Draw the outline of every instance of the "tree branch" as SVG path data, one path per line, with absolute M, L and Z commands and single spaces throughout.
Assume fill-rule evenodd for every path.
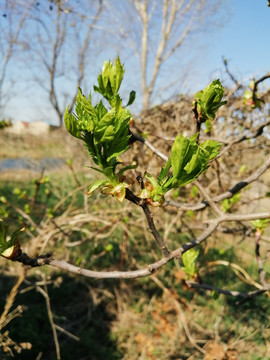
M 142 208 L 143 210 L 148 223 L 149 229 L 149 230 L 152 234 L 154 236 L 155 240 L 159 247 L 164 257 L 169 258 L 170 256 L 171 255 L 159 233 L 156 228 L 153 220 L 153 216 L 150 211 L 145 199 L 141 199 L 135 195 L 134 195 L 132 191 L 128 189 L 126 189 L 126 199 L 134 203 Z M 143 187 L 142 179 L 139 177 L 138 181 L 142 184 Z
M 229 190 L 213 198 L 213 202 L 219 202 L 231 197 L 244 188 L 250 184 L 258 179 L 263 173 L 270 168 L 270 156 L 255 172 L 245 179 L 237 183 Z M 168 206 L 169 205 L 174 206 L 182 210 L 201 210 L 210 205 L 207 201 L 200 202 L 202 203 L 191 205 L 193 204 L 181 204 L 177 202 L 173 201 L 166 201 L 164 205 L 164 206 Z
M 233 291 L 225 289 L 218 288 L 204 283 L 200 284 L 199 283 L 195 283 L 188 281 L 186 281 L 186 283 L 189 287 L 197 289 L 202 289 L 206 290 L 215 291 L 221 294 L 228 295 L 236 297 L 238 297 L 246 299 L 251 299 L 268 291 L 269 289 L 270 288 L 265 288 L 245 293 L 243 292 Z

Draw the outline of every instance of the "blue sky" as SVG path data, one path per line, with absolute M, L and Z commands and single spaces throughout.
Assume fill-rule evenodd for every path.
M 270 7 L 267 7 L 267 0 L 231 0 L 231 14 L 228 21 L 221 30 L 214 35 L 212 43 L 208 48 L 207 63 L 205 67 L 205 72 L 209 74 L 217 69 L 222 67 L 222 56 L 228 59 L 230 68 L 240 79 L 252 76 L 259 76 L 270 71 Z
M 192 80 L 186 78 L 186 82 L 179 83 L 179 89 L 178 93 L 185 93 L 185 91 L 190 91 L 195 92 L 203 88 L 212 80 L 219 77 L 227 86 L 232 85 L 224 75 L 224 67 L 222 63 L 222 56 L 228 60 L 230 69 L 239 80 L 244 80 L 247 84 L 252 77 L 259 77 L 270 71 L 270 7 L 267 6 L 267 0 L 228 0 L 228 7 L 229 14 L 223 27 L 217 29 L 210 34 L 203 34 L 199 35 L 196 44 L 202 51 L 196 54 L 196 61 L 191 60 L 191 64 L 188 70 Z M 42 106 L 38 101 L 36 96 L 34 103 L 29 97 L 20 100 L 16 99 L 16 103 L 10 103 L 5 114 L 7 118 L 10 116 L 14 121 L 19 120 L 30 121 L 36 120 L 41 115 L 43 120 L 53 123 L 58 123 L 53 120 L 54 114 L 48 107 L 41 113 Z M 185 53 L 181 54 L 176 60 L 176 67 L 185 56 Z M 187 53 L 192 54 L 192 50 L 193 42 L 186 47 Z M 41 93 L 40 98 L 44 98 L 44 94 L 37 89 L 37 93 Z M 130 69 L 126 68 L 126 76 L 129 76 Z M 94 73 L 98 72 L 101 66 L 99 66 Z M 20 118 L 18 119 L 18 110 Z

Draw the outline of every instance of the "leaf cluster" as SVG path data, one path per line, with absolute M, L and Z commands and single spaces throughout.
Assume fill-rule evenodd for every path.
M 213 140 L 207 140 L 201 144 L 199 146 L 196 141 L 198 134 L 196 134 L 189 138 L 186 137 L 181 134 L 177 136 L 171 150 L 171 156 L 168 160 L 164 168 L 162 168 L 157 180 L 151 174 L 146 174 L 145 176 L 149 182 L 146 186 L 146 191 L 140 195 L 144 197 L 147 195 L 152 201 L 152 205 L 155 204 L 162 203 L 164 194 L 173 188 L 180 188 L 193 181 L 202 173 L 206 171 L 209 166 L 209 161 L 213 159 L 218 155 L 221 144 Z M 145 193 L 148 189 L 148 194 Z
M 197 110 L 200 118 L 203 122 L 207 120 L 213 120 L 216 116 L 216 112 L 221 106 L 226 104 L 226 101 L 222 101 L 224 94 L 224 89 L 219 79 L 215 80 L 204 89 L 196 93 L 195 98 L 196 103 L 197 101 Z
M 269 219 L 256 219 L 258 220 L 251 221 L 252 226 L 253 226 L 256 231 L 261 231 L 259 232 L 264 233 L 265 227 L 266 229 L 269 225 Z
M 119 91 L 124 75 L 124 68 L 118 57 L 114 63 L 105 61 L 101 72 L 98 76 L 98 85 L 94 87 L 94 91 L 100 93 L 109 104 L 109 108 L 105 106 L 102 100 L 94 106 L 91 100 L 91 92 L 87 99 L 79 88 L 74 114 L 70 114 L 67 107 L 64 120 L 67 130 L 78 139 L 83 140 L 93 161 L 98 167 L 94 169 L 104 174 L 107 180 L 97 180 L 89 189 L 89 194 L 101 187 L 103 193 L 112 195 L 122 202 L 125 197 L 126 189 L 131 183 L 123 174 L 126 170 L 134 168 L 135 164 L 129 165 L 116 172 L 119 156 L 128 149 L 130 135 L 129 126 L 131 115 L 129 111 L 122 103 Z M 198 145 L 198 133 L 189 138 L 182 135 L 177 136 L 171 150 L 171 156 L 165 166 L 161 170 L 157 179 L 149 174 L 145 174 L 146 180 L 145 188 L 140 192 L 139 197 L 146 199 L 148 203 L 157 206 L 163 202 L 165 193 L 172 189 L 181 187 L 193 181 L 208 168 L 210 160 L 214 159 L 218 154 L 221 144 L 210 139 Z M 201 118 L 205 121 L 214 118 L 219 107 L 227 102 L 222 101 L 224 90 L 219 80 L 215 80 L 204 90 L 196 93 L 197 108 Z M 135 92 L 131 91 L 127 105 L 132 104 L 135 98 Z
M 233 206 L 239 202 L 241 198 L 241 194 L 239 193 L 237 193 L 230 198 L 226 199 L 222 201 L 222 211 L 224 212 L 228 212 Z
M 109 103 L 109 107 L 105 106 L 102 100 L 93 106 L 90 93 L 88 98 L 82 94 L 81 88 L 79 89 L 76 101 L 75 110 L 75 114 L 70 114 L 68 106 L 66 110 L 64 120 L 67 130 L 75 137 L 83 141 L 93 161 L 99 167 L 94 169 L 104 174 L 109 181 L 96 183 L 92 191 L 105 184 L 110 184 L 111 189 L 119 184 L 121 176 L 127 168 L 123 169 L 116 175 L 116 167 L 119 163 L 117 157 L 127 150 L 130 137 L 129 126 L 131 115 L 128 109 L 122 105 L 122 100 L 118 92 L 124 75 L 124 67 L 121 63 L 118 57 L 114 63 L 105 61 L 102 71 L 98 77 L 98 86 L 94 86 L 94 90 L 102 95 L 105 100 Z M 135 99 L 135 92 L 131 91 L 127 106 L 131 104 Z

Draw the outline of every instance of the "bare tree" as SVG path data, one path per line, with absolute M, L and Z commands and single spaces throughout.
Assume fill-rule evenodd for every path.
M 29 17 L 29 12 L 35 1 L 30 1 L 25 5 L 18 3 L 14 0 L 8 1 L 0 5 L 0 9 L 2 20 L 0 23 L 1 38 L 0 39 L 0 52 L 1 56 L 0 67 L 0 109 L 4 108 L 8 100 L 10 91 L 3 92 L 3 86 L 6 79 L 7 78 L 8 66 L 16 50 L 23 47 L 24 43 L 20 40 L 20 36 L 23 31 L 25 24 Z M 12 84 L 13 81 L 10 79 Z
M 120 37 L 121 43 L 121 47 L 125 46 L 130 49 L 141 67 L 142 106 L 144 111 L 150 107 L 153 96 L 158 90 L 162 67 L 165 63 L 169 65 L 169 60 L 179 51 L 183 44 L 190 40 L 196 44 L 191 37 L 203 29 L 205 31 L 209 30 L 221 23 L 217 18 L 221 13 L 223 0 L 132 0 L 125 2 L 116 2 L 107 1 L 107 6 L 114 23 L 118 27 L 115 33 Z M 166 87 L 174 81 L 183 70 L 170 68 L 170 72 L 171 76 L 166 78 Z
M 127 68 L 135 67 L 133 79 L 128 80 L 134 82 L 133 88 L 137 90 L 141 82 L 142 109 L 146 110 L 152 105 L 155 97 L 162 98 L 161 94 L 172 95 L 173 84 L 185 73 L 183 62 L 178 56 L 183 45 L 196 43 L 193 37 L 200 30 L 208 31 L 222 21 L 214 22 L 222 12 L 221 5 L 224 0 L 136 0 L 122 1 L 96 0 L 91 3 L 85 0 L 80 2 L 59 0 L 39 2 L 13 0 L 14 8 L 12 13 L 21 13 L 21 22 L 17 20 L 17 27 L 13 21 L 10 25 L 11 35 L 5 41 L 8 47 L 5 52 L 6 57 L 2 64 L 2 74 L 0 79 L 5 77 L 7 64 L 15 45 L 24 44 L 24 48 L 18 48 L 20 57 L 16 62 L 22 65 L 22 72 L 16 75 L 16 82 L 27 80 L 27 90 L 37 93 L 36 83 L 43 90 L 48 97 L 48 103 L 58 120 L 58 125 L 62 125 L 63 114 L 67 103 L 71 104 L 71 110 L 76 100 L 75 88 L 82 87 L 86 72 L 90 69 L 90 65 L 98 59 L 100 49 L 102 48 L 102 57 L 114 57 L 116 51 L 124 59 Z M 175 62 L 179 60 L 179 68 L 175 69 Z M 46 102 L 42 101 L 41 108 L 46 108 Z M 136 75 L 140 67 L 141 75 Z M 0 80 L 0 89 L 4 83 Z M 16 41 L 20 34 L 20 42 Z
M 32 25 L 28 32 L 30 51 L 28 55 L 27 62 L 31 56 L 30 62 L 31 66 L 35 63 L 32 73 L 36 82 L 49 96 L 49 101 L 57 116 L 59 125 L 62 126 L 63 122 L 63 116 L 67 102 L 71 102 L 71 109 L 74 104 L 76 99 L 76 93 L 68 95 L 66 89 L 67 85 L 62 83 L 58 84 L 59 79 L 65 77 L 65 83 L 71 82 L 75 84 L 75 88 L 80 87 L 84 78 L 87 65 L 89 62 L 89 51 L 96 24 L 100 17 L 102 10 L 102 1 L 95 1 L 90 5 L 85 2 L 81 3 L 78 10 L 67 2 L 57 0 L 54 4 L 45 3 L 35 8 L 31 15 Z

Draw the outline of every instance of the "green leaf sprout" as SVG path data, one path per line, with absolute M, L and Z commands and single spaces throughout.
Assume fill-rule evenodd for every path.
M 265 228 L 267 228 L 269 224 L 269 219 L 256 219 L 258 220 L 251 221 L 252 226 L 253 226 L 256 231 L 260 231 L 263 235 Z
M 95 190 L 100 188 L 102 193 L 112 195 L 122 202 L 126 195 L 126 190 L 133 182 L 128 177 L 124 176 L 124 171 L 136 168 L 136 163 L 120 168 L 117 173 L 116 169 L 119 164 L 119 156 L 127 150 L 129 146 L 130 134 L 129 127 L 131 119 L 131 114 L 122 103 L 119 91 L 124 75 L 124 67 L 118 56 L 114 63 L 105 61 L 101 72 L 98 77 L 98 85 L 94 87 L 94 91 L 99 92 L 108 103 L 109 107 L 105 106 L 102 101 L 93 106 L 90 93 L 87 99 L 79 87 L 75 108 L 75 113 L 71 114 L 67 106 L 64 119 L 67 130 L 75 137 L 83 141 L 93 161 L 98 167 L 91 167 L 105 176 L 108 180 L 98 180 L 89 187 L 88 195 L 92 194 Z M 189 138 L 182 135 L 177 136 L 171 150 L 171 156 L 157 178 L 146 172 L 145 176 L 146 180 L 145 187 L 141 191 L 138 196 L 152 205 L 157 206 L 161 205 L 164 200 L 164 194 L 173 188 L 178 188 L 186 185 L 194 180 L 209 167 L 209 161 L 213 159 L 218 155 L 221 144 L 212 140 L 208 140 L 199 145 L 197 144 L 198 133 Z M 197 108 L 201 118 L 205 120 L 214 118 L 219 107 L 227 102 L 222 101 L 224 90 L 219 80 L 214 80 L 207 88 L 196 94 Z M 135 92 L 131 91 L 127 105 L 132 104 L 135 99 Z
M 223 200 L 222 203 L 221 207 L 223 212 L 228 212 L 233 206 L 239 202 L 241 198 L 241 194 L 239 193 L 234 194 L 231 198 Z
M 111 61 L 104 63 L 102 71 L 98 77 L 98 86 L 94 86 L 94 90 L 99 93 L 106 99 L 110 106 L 108 109 L 101 101 L 94 106 L 91 100 L 91 92 L 87 100 L 79 87 L 74 114 L 70 114 L 67 106 L 64 119 L 67 130 L 75 137 L 83 141 L 92 159 L 98 168 L 93 167 L 93 169 L 102 173 L 109 180 L 97 182 L 91 186 L 88 193 L 90 194 L 99 187 L 103 187 L 104 193 L 109 193 L 116 197 L 121 202 L 125 196 L 125 188 L 129 186 L 128 182 L 124 182 L 123 172 L 137 166 L 133 164 L 116 173 L 116 168 L 120 163 L 117 158 L 127 150 L 130 137 L 129 126 L 131 115 L 129 111 L 122 104 L 122 100 L 118 93 L 124 74 L 124 67 L 121 63 L 118 57 L 113 65 Z M 135 91 L 132 91 L 129 96 L 128 105 L 132 104 L 135 99 Z
M 182 255 L 182 261 L 184 266 L 183 269 L 190 278 L 196 274 L 196 262 L 199 255 L 199 251 L 193 248 L 189 250 Z
M 195 100 L 197 103 L 197 109 L 200 119 L 204 122 L 208 120 L 212 120 L 215 119 L 217 110 L 222 106 L 226 104 L 226 101 L 222 101 L 224 94 L 224 89 L 219 79 L 215 80 L 203 90 L 197 92 L 195 96 Z
M 247 90 L 245 90 L 243 98 L 243 101 L 245 105 L 253 109 L 262 107 L 261 106 L 261 102 L 257 99 L 257 95 L 255 92 L 255 98 L 253 95 L 253 91 Z
M 221 144 L 212 140 L 207 140 L 200 145 L 197 144 L 196 139 L 198 135 L 197 133 L 190 138 L 180 135 L 177 136 L 171 150 L 171 156 L 168 160 L 164 168 L 163 167 L 157 179 L 147 173 L 144 175 L 147 180 L 145 187 L 138 196 L 142 198 L 147 198 L 149 203 L 154 206 L 160 206 L 164 201 L 164 194 L 173 188 L 177 188 L 182 187 L 193 181 L 202 173 L 206 171 L 209 166 L 209 161 L 213 159 L 218 155 Z M 172 168 L 172 174 L 170 171 Z
M 9 259 L 13 259 L 15 257 L 19 255 L 20 246 L 17 240 L 18 234 L 26 229 L 25 228 L 25 227 L 20 228 L 15 231 L 10 235 L 12 236 L 8 236 L 8 226 L 1 221 L 0 222 L 0 255 Z

